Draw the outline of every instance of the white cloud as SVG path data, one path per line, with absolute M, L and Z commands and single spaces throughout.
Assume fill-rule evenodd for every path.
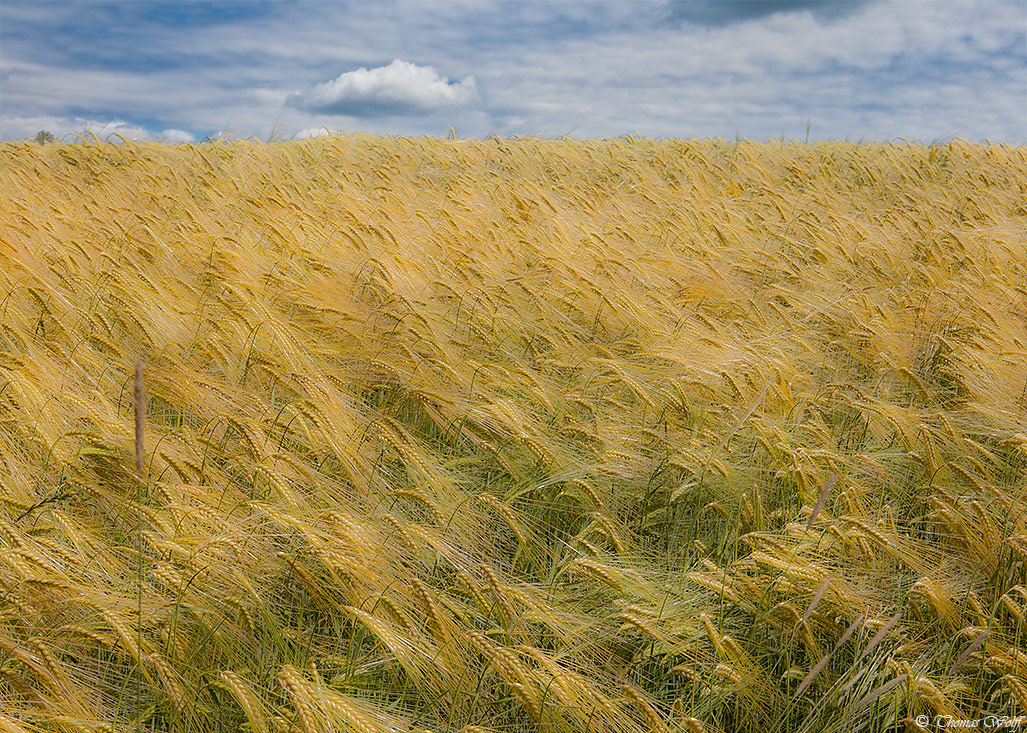
M 284 103 L 290 94 L 288 91 L 272 89 L 264 87 L 256 88 L 251 91 L 254 99 L 260 104 L 280 105 Z
M 287 104 L 306 111 L 362 117 L 420 113 L 426 111 L 466 106 L 478 98 L 474 76 L 468 76 L 455 83 L 442 76 L 431 66 L 422 66 L 396 59 L 389 65 L 372 69 L 362 68 L 342 74 L 335 79 L 318 85 L 308 92 L 291 94 L 287 100 Z
M 31 116 L 22 117 L 2 116 L 0 120 L 0 135 L 5 140 L 34 138 L 39 131 L 51 132 L 58 140 L 74 141 L 76 136 L 88 132 L 94 134 L 102 141 L 117 141 L 117 135 L 130 140 L 156 140 L 169 143 L 194 142 L 195 136 L 186 131 L 171 128 L 155 131 L 120 120 L 101 122 L 81 117 Z
M 175 143 L 194 142 L 196 137 L 186 131 L 170 128 L 160 131 L 154 138 L 169 143 Z
M 329 136 L 334 133 L 325 126 L 304 129 L 295 134 L 295 138 L 300 139 L 315 137 Z

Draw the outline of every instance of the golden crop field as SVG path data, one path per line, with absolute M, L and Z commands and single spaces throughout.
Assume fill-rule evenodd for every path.
M 234 140 L 194 145 L 2 143 L 0 161 L 0 731 L 442 731 L 731 732 L 933 730 L 920 716 L 973 720 L 1027 714 L 1027 149 L 956 142 L 938 145 L 617 140 L 444 140 L 343 136 L 270 144 Z M 143 431 L 142 472 L 136 471 L 136 402 Z M 135 359 L 142 359 L 144 392 L 134 397 Z

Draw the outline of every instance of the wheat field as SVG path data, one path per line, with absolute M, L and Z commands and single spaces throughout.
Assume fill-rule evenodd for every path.
M 922 718 L 1027 714 L 1027 149 L 980 144 L 810 144 L 666 140 L 407 139 L 352 135 L 283 142 L 0 144 L 0 731 L 29 731 L 507 731 L 666 732 L 936 730 Z

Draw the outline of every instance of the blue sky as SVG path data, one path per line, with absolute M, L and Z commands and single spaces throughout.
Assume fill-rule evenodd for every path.
M 958 137 L 1027 145 L 1027 0 L 458 0 L 409 2 L 381 0 L 235 0 L 227 2 L 0 0 L 0 139 L 31 137 L 42 128 L 61 135 L 85 130 L 183 142 L 221 135 L 290 138 L 337 130 L 409 135 L 445 135 L 452 127 L 461 138 L 500 135 L 607 137 L 634 133 L 654 137 L 804 138 L 821 139 L 942 141 Z

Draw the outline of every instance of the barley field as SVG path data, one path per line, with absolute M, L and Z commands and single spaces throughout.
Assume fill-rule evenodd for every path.
M 229 140 L 177 146 L 130 142 L 2 143 L 0 161 L 0 731 L 196 731 L 731 732 L 936 730 L 936 715 L 969 720 L 1027 714 L 1027 148 L 959 143 L 928 145 L 657 140 L 409 139 L 351 135 L 270 144 Z

